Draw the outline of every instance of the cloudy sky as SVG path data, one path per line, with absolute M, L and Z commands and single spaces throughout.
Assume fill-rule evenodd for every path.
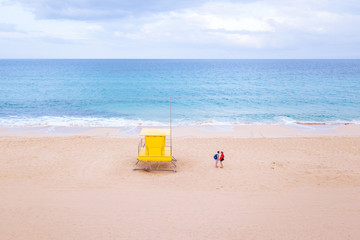
M 261 1 L 251 0 L 96 0 L 0 0 L 0 58 L 247 58 L 360 58 L 360 0 L 265 0 Z

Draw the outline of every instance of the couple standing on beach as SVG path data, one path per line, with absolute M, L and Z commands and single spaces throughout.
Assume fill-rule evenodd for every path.
M 218 161 L 220 160 L 221 167 L 219 168 L 223 168 L 224 154 L 222 150 L 220 155 L 220 151 L 216 151 L 218 152 L 214 155 L 214 158 L 216 162 L 215 167 L 218 168 Z

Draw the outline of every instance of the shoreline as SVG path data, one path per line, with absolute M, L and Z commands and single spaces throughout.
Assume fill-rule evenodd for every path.
M 291 124 L 293 125 L 277 124 L 259 124 L 237 125 L 205 125 L 177 126 L 173 127 L 173 137 L 196 137 L 200 138 L 213 137 L 219 138 L 223 137 L 230 138 L 270 138 L 293 137 L 332 137 L 336 136 L 343 137 L 360 137 L 360 125 L 348 123 L 340 124 L 310 123 Z M 148 126 L 111 127 L 71 127 L 55 126 L 41 127 L 37 126 L 23 127 L 4 127 L 0 126 L 0 136 L 39 137 L 53 137 L 76 136 L 92 136 L 103 137 L 126 138 L 134 138 L 138 137 L 141 130 L 144 127 L 148 128 Z M 166 126 L 150 126 L 150 128 L 169 128 Z

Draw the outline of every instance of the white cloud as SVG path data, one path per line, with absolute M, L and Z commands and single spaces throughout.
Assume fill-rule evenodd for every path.
M 30 10 L 19 4 L 0 4 L 0 37 L 10 39 L 31 39 L 34 44 L 50 47 L 49 51 L 56 57 L 64 53 L 56 54 L 56 49 L 64 48 L 68 54 L 76 54 L 68 57 L 90 57 L 92 52 L 94 57 L 146 57 L 155 58 L 159 57 L 220 58 L 241 58 L 245 57 L 266 58 L 286 57 L 291 58 L 315 58 L 328 57 L 331 50 L 331 56 L 346 57 L 360 56 L 359 48 L 360 38 L 360 30 L 354 26 L 360 25 L 360 13 L 351 8 L 355 4 L 350 0 L 344 0 L 342 4 L 336 2 L 336 8 L 332 6 L 335 2 L 330 0 L 324 0 L 315 2 L 308 0 L 289 1 L 281 0 L 259 1 L 212 1 L 192 6 L 189 1 L 181 7 L 173 8 L 168 7 L 161 9 L 161 0 L 157 0 L 157 10 L 151 13 L 148 8 L 138 11 L 144 13 L 136 16 L 124 15 L 120 18 L 86 18 L 87 14 L 113 14 L 120 9 L 118 4 L 113 13 L 110 7 L 111 1 L 107 1 L 106 9 L 91 8 L 91 4 L 81 13 L 82 17 L 77 18 L 70 12 L 75 9 L 79 10 L 86 1 L 67 2 L 69 9 L 66 4 L 61 4 L 61 11 L 57 12 L 63 20 L 53 19 L 39 19 L 33 12 L 46 11 L 44 6 L 38 11 Z M 71 42 L 81 44 L 81 48 L 73 46 Z M 1 44 L 0 48 L 5 48 L 9 42 Z M 53 5 L 47 13 L 57 9 Z M 132 4 L 132 11 L 136 10 Z M 51 2 L 42 0 L 48 4 Z
M 207 0 L 180 0 L 123 0 L 119 1 L 115 0 L 104 0 L 100 1 L 96 0 L 38 0 L 34 1 L 24 0 L 4 0 L 5 2 L 12 3 L 20 3 L 28 9 L 40 19 L 59 19 L 91 21 L 113 20 L 131 16 L 141 16 L 142 14 L 164 12 L 189 7 L 193 7 L 201 4 Z
M 50 38 L 66 40 L 72 40 L 76 41 L 85 40 L 89 38 L 88 32 L 89 33 L 95 32 L 103 30 L 101 25 L 91 24 L 82 21 L 60 20 L 62 21 L 50 20 L 44 20 L 36 19 L 34 15 L 30 12 L 26 11 L 21 5 L 17 4 L 15 5 L 1 6 L 0 11 L 0 22 L 3 26 L 5 24 L 13 26 L 22 34 L 13 34 L 1 35 L 9 38 L 13 37 L 17 38 L 21 37 L 26 38 Z
M 91 32 L 94 32 L 103 31 L 103 27 L 100 25 L 90 25 L 86 27 L 86 31 L 87 30 Z

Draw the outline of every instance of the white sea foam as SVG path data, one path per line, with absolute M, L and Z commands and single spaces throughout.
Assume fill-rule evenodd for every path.
M 360 125 L 360 119 L 356 120 L 352 120 L 350 123 L 358 125 Z
M 46 116 L 42 116 L 44 117 L 30 118 L 13 117 L 9 118 L 0 118 L 0 126 L 7 127 L 125 127 L 148 126 L 167 126 L 167 124 L 165 123 L 153 121 L 144 121 L 139 119 L 135 120 L 129 120 L 121 118 L 107 118 L 85 117 L 64 117 Z
M 278 117 L 276 117 L 275 120 L 275 124 L 285 125 L 289 125 L 292 126 L 297 124 L 297 121 L 294 119 L 288 117 L 282 116 Z
M 207 120 L 205 121 L 197 121 L 189 122 L 185 122 L 182 124 L 181 125 L 198 126 L 230 126 L 234 124 L 230 122 L 225 122 L 213 120 Z
M 169 126 L 169 122 L 151 121 L 145 121 L 141 119 L 137 119 L 133 120 L 121 118 L 108 118 L 86 117 L 73 117 L 65 116 L 61 117 L 53 116 L 45 116 L 33 118 L 12 116 L 14 117 L 0 118 L 0 126 L 9 128 L 14 127 L 149 127 L 153 126 L 164 127 Z M 224 121 L 220 121 L 211 119 L 204 121 L 192 121 L 181 119 L 173 119 L 173 126 L 177 127 L 186 126 L 231 126 L 254 125 L 260 125 L 271 124 L 291 126 L 302 126 L 304 127 L 314 125 L 344 125 L 351 124 L 360 125 L 360 120 L 345 121 L 341 120 L 327 122 L 305 121 L 298 121 L 294 119 L 286 117 L 279 117 L 271 121 L 256 122 Z

